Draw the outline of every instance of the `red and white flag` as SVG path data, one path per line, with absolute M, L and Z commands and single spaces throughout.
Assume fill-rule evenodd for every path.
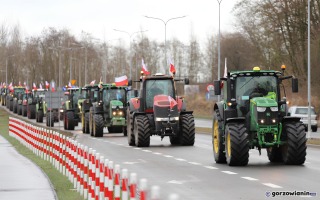
M 173 76 L 176 72 L 176 70 L 173 62 L 171 58 L 169 58 L 169 70 L 171 74 L 172 72 Z
M 13 87 L 12 82 L 11 82 L 8 87 L 10 89 L 8 90 L 13 90 Z
M 170 105 L 170 109 L 171 109 L 178 104 L 177 103 L 175 100 L 176 99 L 174 99 L 170 96 L 168 96 L 168 98 Z
M 224 75 L 224 76 L 222 77 L 227 78 L 227 58 L 225 58 L 225 62 Z
M 95 83 L 95 80 L 94 80 L 90 82 L 90 84 L 92 87 Z
M 17 86 L 22 86 L 20 81 L 19 80 L 19 85 Z
M 55 82 L 53 80 L 51 83 L 51 91 L 54 92 L 55 92 Z
M 36 90 L 37 88 L 35 83 L 33 83 L 33 89 Z
M 70 87 L 71 89 L 72 85 L 70 81 L 69 80 L 68 87 Z
M 128 79 L 126 75 L 119 77 L 115 77 L 115 82 L 116 86 L 127 86 L 128 84 Z
M 25 83 L 24 81 L 24 86 L 27 87 L 26 81 Z
M 39 89 L 43 89 L 41 82 L 39 85 Z
M 145 75 L 149 75 L 150 73 L 148 70 L 146 65 L 145 64 L 143 58 L 142 61 L 142 70 Z
M 45 82 L 45 88 L 48 89 L 49 89 L 50 85 L 46 80 Z

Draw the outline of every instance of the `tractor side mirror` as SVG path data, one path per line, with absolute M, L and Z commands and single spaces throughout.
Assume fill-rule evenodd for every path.
M 221 94 L 220 81 L 218 80 L 216 81 L 214 81 L 214 94 L 216 95 L 220 95 Z
M 134 92 L 134 97 L 138 97 L 139 93 L 138 95 L 138 90 L 135 89 Z
M 184 81 L 184 82 L 187 86 L 189 83 L 189 78 L 185 78 Z
M 292 92 L 294 93 L 298 93 L 298 79 L 296 78 L 292 78 Z

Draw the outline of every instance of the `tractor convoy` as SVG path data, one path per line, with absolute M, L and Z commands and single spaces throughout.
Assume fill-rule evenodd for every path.
M 144 75 L 142 71 L 140 80 L 133 81 L 137 83 L 138 88 L 132 89 L 132 80 L 123 86 L 118 86 L 114 83 L 104 84 L 89 84 L 82 87 L 68 87 L 65 91 L 53 92 L 43 89 L 35 89 L 31 92 L 22 87 L 1 87 L 1 105 L 18 114 L 41 123 L 45 120 L 47 126 L 53 127 L 55 122 L 63 121 L 63 129 L 68 130 L 73 130 L 80 124 L 80 128 L 83 134 L 88 134 L 93 137 L 102 137 L 106 133 L 123 133 L 127 138 L 129 146 L 150 147 L 150 136 L 158 136 L 162 139 L 168 135 L 171 145 L 193 146 L 195 142 L 195 125 L 193 111 L 188 110 L 185 99 L 178 92 L 176 86 L 179 81 L 189 85 L 189 80 L 177 78 L 171 75 L 166 75 L 158 73 L 153 75 Z M 213 109 L 212 142 L 214 159 L 216 163 L 226 163 L 231 166 L 244 166 L 249 163 L 249 149 L 257 149 L 261 155 L 262 148 L 266 150 L 270 162 L 282 162 L 289 165 L 302 165 L 306 159 L 306 136 L 305 129 L 299 118 L 288 115 L 288 107 L 286 99 L 285 85 L 291 80 L 292 93 L 298 93 L 298 79 L 291 75 L 284 76 L 286 66 L 282 66 L 282 71 L 268 70 L 262 70 L 258 67 L 254 67 L 253 70 L 237 71 L 231 71 L 224 77 L 219 80 L 214 81 L 214 89 L 215 95 L 220 95 L 221 101 L 215 102 Z

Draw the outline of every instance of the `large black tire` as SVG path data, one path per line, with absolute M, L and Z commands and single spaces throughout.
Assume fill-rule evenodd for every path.
M 223 128 L 223 123 L 220 116 L 219 110 L 215 110 L 213 115 L 213 119 L 212 138 L 213 150 L 214 158 L 216 163 L 226 163 L 225 145 L 224 140 L 224 136 L 222 128 Z
M 194 119 L 193 115 L 190 114 L 180 115 L 180 132 L 179 136 L 180 144 L 186 146 L 190 146 L 194 145 L 195 139 L 195 128 Z
M 272 147 L 269 147 L 266 149 L 267 151 L 268 158 L 270 162 L 282 162 L 283 160 L 281 149 L 282 148 L 280 148 L 276 146 Z
M 17 103 L 15 102 L 13 102 L 13 113 L 17 113 Z
M 27 115 L 29 119 L 35 119 L 36 115 L 36 105 L 29 105 L 28 108 Z
M 88 134 L 89 132 L 89 119 L 90 115 L 89 112 L 86 112 L 85 115 L 84 121 L 85 119 L 84 124 L 84 129 L 85 131 L 83 132 Z
M 169 139 L 170 137 L 170 142 L 172 145 L 176 145 L 180 144 L 179 137 L 177 136 L 170 136 Z
M 147 116 L 140 115 L 135 117 L 134 128 L 135 142 L 137 147 L 149 147 L 150 145 L 150 139 L 151 133 L 150 135 L 151 129 L 149 120 Z
M 133 120 L 131 114 L 130 116 L 129 108 L 127 111 L 127 134 L 128 144 L 131 146 L 135 146 L 135 138 L 133 132 Z
M 225 134 L 226 139 L 225 142 L 225 147 L 227 164 L 230 166 L 244 166 L 248 164 L 249 158 L 249 143 L 247 131 L 245 125 L 240 123 L 230 123 L 226 125 Z
M 89 133 L 92 137 L 93 135 L 93 109 L 91 106 L 89 113 Z
M 319 127 L 316 126 L 311 126 L 312 133 L 313 132 L 317 132 L 317 128 Z
M 126 136 L 127 136 L 127 127 L 125 126 L 122 127 L 123 135 Z
M 74 125 L 74 112 L 70 111 L 68 111 L 65 113 L 66 117 L 66 124 L 67 124 L 66 126 L 67 130 L 74 130 L 75 126 Z
M 18 115 L 22 115 L 22 105 L 19 105 L 18 103 L 17 108 L 17 113 Z
M 22 116 L 26 117 L 27 115 L 27 107 L 28 106 L 24 105 L 22 107 Z
M 301 165 L 305 162 L 306 158 L 306 151 L 307 147 L 306 142 L 307 141 L 306 136 L 305 128 L 301 122 L 286 122 L 283 127 L 283 132 L 282 134 L 286 140 L 286 144 L 282 146 L 282 155 L 284 163 L 288 165 Z
M 103 137 L 103 133 L 104 123 L 103 116 L 99 114 L 94 114 L 93 117 L 93 133 L 94 137 Z
M 47 112 L 46 117 L 46 125 L 49 127 L 54 127 L 54 117 L 52 112 Z
M 43 121 L 43 119 L 44 115 L 43 110 L 39 110 L 37 114 L 37 118 L 39 119 L 36 121 L 42 123 Z

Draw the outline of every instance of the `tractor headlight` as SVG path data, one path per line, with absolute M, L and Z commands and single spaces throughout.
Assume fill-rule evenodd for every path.
M 262 118 L 260 121 L 261 124 L 264 124 L 265 122 L 264 118 L 263 120 Z
M 271 111 L 273 112 L 277 112 L 278 111 L 278 107 L 270 107 Z
M 117 113 L 118 112 L 114 111 L 112 113 L 114 117 Z
M 122 110 L 121 112 L 120 110 L 118 113 L 119 116 L 122 116 L 123 114 Z
M 257 112 L 265 112 L 266 111 L 266 107 L 257 107 Z
M 274 124 L 278 121 L 276 119 L 272 119 L 272 123 Z

